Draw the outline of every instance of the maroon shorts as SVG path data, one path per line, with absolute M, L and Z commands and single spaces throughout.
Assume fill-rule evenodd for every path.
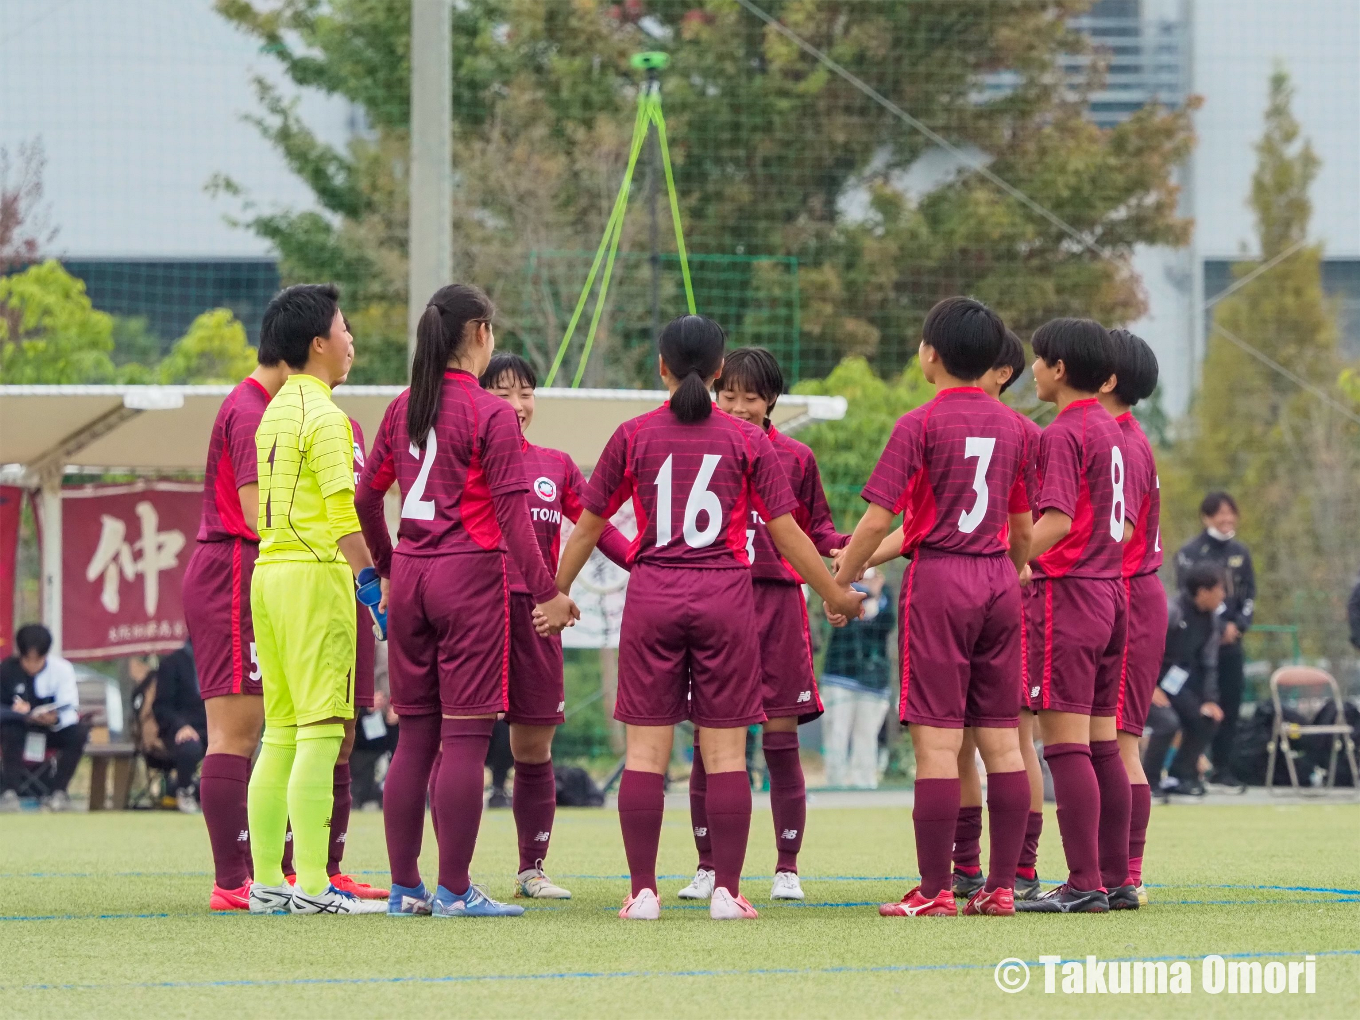
M 368 608 L 359 603 L 357 610 L 357 624 L 355 686 L 355 704 L 357 708 L 372 708 L 374 704 L 375 688 L 375 663 L 377 638 L 374 633 L 374 620 Z
M 768 718 L 796 716 L 801 725 L 822 716 L 824 710 L 815 679 L 806 599 L 800 585 L 774 581 L 754 580 L 752 584 L 757 634 L 759 638 L 759 668 L 761 672 L 763 707 Z
M 651 726 L 671 725 L 687 719 L 704 728 L 737 728 L 764 721 L 753 593 L 749 570 L 658 567 L 635 563 L 631 573 L 621 626 L 615 719 L 628 724 Z
M 234 694 L 262 695 L 261 675 L 256 654 L 250 599 L 250 585 L 258 550 L 257 544 L 240 539 L 197 543 L 183 576 L 182 598 L 187 628 L 192 642 L 201 695 L 205 699 Z
M 1006 556 L 973 556 L 920 550 L 909 565 L 900 599 L 901 722 L 948 728 L 1018 726 L 1019 694 L 1021 603 L 1016 568 Z
M 1020 633 L 1021 660 L 1020 665 L 1020 687 L 1021 709 L 1031 711 L 1029 699 L 1029 651 L 1028 628 L 1026 624 L 1030 610 L 1029 604 L 1035 593 L 1035 587 L 1031 584 L 1021 588 L 1022 623 Z
M 1138 736 L 1142 736 L 1150 708 L 1152 692 L 1157 683 L 1165 647 L 1168 617 L 1168 604 L 1165 590 L 1156 574 L 1150 573 L 1135 576 L 1124 582 L 1128 596 L 1127 632 L 1122 668 L 1121 682 L 1115 714 L 1116 725 L 1119 730 Z
M 1117 702 L 1126 626 L 1126 596 L 1122 578 L 1070 578 L 1036 579 L 1031 585 L 1035 593 L 1026 601 L 1026 617 L 1029 682 L 1029 706 L 1033 711 L 1048 710 L 1095 716 L 1114 716 Z
M 534 628 L 533 617 L 535 602 L 530 595 L 510 593 L 509 708 L 505 717 L 509 723 L 540 726 L 559 725 L 565 721 L 563 649 L 560 636 L 540 637 Z
M 503 554 L 493 551 L 427 557 L 393 554 L 389 606 L 389 676 L 393 708 L 400 714 L 491 715 L 508 710 L 509 615 L 507 581 Z

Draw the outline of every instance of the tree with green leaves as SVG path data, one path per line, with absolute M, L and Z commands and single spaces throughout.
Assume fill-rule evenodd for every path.
M 113 316 L 94 309 L 81 280 L 70 275 L 56 260 L 49 260 L 0 279 L 0 384 L 73 384 L 115 382 L 116 371 L 110 356 L 113 346 Z

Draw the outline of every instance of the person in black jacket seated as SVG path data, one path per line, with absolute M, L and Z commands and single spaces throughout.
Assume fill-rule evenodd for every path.
M 1223 626 L 1221 618 L 1225 597 L 1225 579 L 1215 564 L 1201 562 L 1188 567 L 1181 576 L 1183 586 L 1169 607 L 1167 639 L 1158 685 L 1154 690 L 1148 721 L 1151 737 L 1144 754 L 1143 767 L 1150 781 L 1163 795 L 1176 794 L 1203 795 L 1204 789 L 1198 773 L 1198 760 L 1225 715 L 1219 704 L 1218 668 Z M 1182 741 L 1165 778 L 1157 785 L 1167 753 L 1178 730 Z
M 164 743 L 175 761 L 174 783 L 178 810 L 194 815 L 199 812 L 194 779 L 195 773 L 204 756 L 207 739 L 206 713 L 200 691 L 191 643 L 187 642 L 184 646 L 161 659 L 157 672 L 156 692 L 152 709 Z

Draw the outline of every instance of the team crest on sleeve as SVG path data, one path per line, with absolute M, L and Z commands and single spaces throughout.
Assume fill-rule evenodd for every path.
M 555 501 L 557 497 L 557 487 L 553 480 L 545 476 L 539 476 L 535 481 L 533 487 L 535 492 L 539 498 L 547 502 Z

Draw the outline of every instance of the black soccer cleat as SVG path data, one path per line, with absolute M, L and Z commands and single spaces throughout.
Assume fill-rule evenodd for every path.
M 1102 889 L 1087 891 L 1072 889 L 1068 884 L 1064 883 L 1032 900 L 1015 902 L 1016 912 L 1079 913 L 1099 913 L 1108 912 L 1110 905 L 1106 892 Z
M 1038 899 L 1042 892 L 1042 886 L 1040 880 L 1036 877 L 1030 879 L 1018 874 L 1015 878 L 1014 891 L 1014 898 L 1017 904 L 1022 901 L 1033 901 Z
M 1107 897 L 1110 910 L 1136 910 L 1141 907 L 1136 884 L 1125 884 L 1111 888 L 1107 892 Z
M 980 870 L 975 874 L 970 874 L 965 872 L 955 871 L 952 876 L 952 890 L 955 898 L 965 902 L 984 887 L 986 879 L 985 874 Z

